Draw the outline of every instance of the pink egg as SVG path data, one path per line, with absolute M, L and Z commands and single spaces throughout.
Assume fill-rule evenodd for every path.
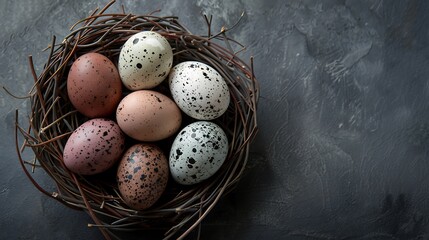
M 67 80 L 67 92 L 71 103 L 79 112 L 86 116 L 91 118 L 102 117 L 106 117 L 114 112 L 122 96 L 122 83 L 120 79 L 118 71 L 113 62 L 103 55 L 96 53 L 87 53 L 76 59 L 70 69 Z
M 125 137 L 118 125 L 113 121 L 108 119 L 99 118 L 95 119 L 92 119 L 84 123 L 75 130 L 68 139 L 64 148 L 63 157 L 64 163 L 68 169 L 76 173 L 84 175 L 91 175 L 103 172 L 111 167 L 121 157 L 124 147 Z

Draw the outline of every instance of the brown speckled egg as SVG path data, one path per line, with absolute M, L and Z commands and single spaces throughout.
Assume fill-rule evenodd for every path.
M 67 78 L 67 92 L 71 103 L 79 112 L 88 117 L 92 118 L 101 117 L 105 117 L 113 113 L 121 99 L 122 89 L 122 83 L 116 66 L 106 57 L 98 53 L 87 53 L 76 59 L 72 65 Z
M 166 187 L 169 175 L 168 162 L 160 148 L 155 145 L 142 143 L 134 145 L 125 152 L 119 164 L 117 174 L 118 187 L 123 199 L 128 206 L 136 210 L 143 210 L 150 207 L 160 198 Z
M 122 99 L 118 106 L 116 113 L 116 117 L 118 124 L 125 134 L 139 141 L 156 141 L 161 140 L 173 135 L 180 127 L 182 119 L 181 112 L 175 102 L 166 96 L 158 92 L 150 90 L 140 90 L 131 93 Z
M 113 166 L 115 162 L 119 160 L 124 149 L 125 136 L 124 135 L 117 124 L 112 120 L 100 118 L 92 119 L 84 123 L 75 130 L 68 139 L 64 148 L 63 157 L 64 163 L 68 169 L 76 173 L 84 175 L 93 175 L 104 171 Z

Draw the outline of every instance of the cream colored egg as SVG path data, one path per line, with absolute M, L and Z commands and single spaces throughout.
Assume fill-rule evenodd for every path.
M 124 44 L 120 52 L 118 66 L 119 74 L 124 85 L 131 90 L 150 89 L 160 84 L 168 75 L 172 66 L 173 58 L 173 54 L 172 49 L 168 41 L 163 36 L 158 33 L 150 31 L 144 31 L 131 36 Z

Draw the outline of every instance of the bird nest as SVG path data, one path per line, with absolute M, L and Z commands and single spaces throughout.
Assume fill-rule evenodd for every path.
M 199 226 L 201 222 L 215 206 L 222 197 L 234 188 L 244 172 L 249 153 L 249 146 L 257 131 L 256 106 L 258 99 L 258 85 L 253 73 L 253 58 L 250 59 L 250 66 L 238 58 L 233 48 L 245 49 L 242 45 L 227 36 L 227 32 L 232 28 L 223 28 L 217 34 L 211 31 L 211 17 L 203 16 L 208 32 L 205 36 L 194 35 L 182 25 L 177 17 L 159 17 L 152 14 L 144 15 L 127 14 L 123 9 L 121 13 L 106 13 L 113 1 L 100 10 L 96 9 L 90 16 L 79 21 L 71 27 L 69 34 L 58 44 L 54 38 L 48 48 L 49 55 L 43 69 L 39 75 L 35 72 L 31 56 L 29 57 L 30 67 L 35 83 L 30 92 L 31 109 L 27 128 L 16 119 L 16 143 L 19 160 L 25 173 L 36 187 L 43 193 L 69 207 L 86 211 L 94 221 L 88 227 L 98 227 L 105 238 L 109 239 L 117 237 L 116 232 L 123 230 L 142 230 L 163 229 L 165 238 L 183 238 Z M 157 32 L 166 38 L 172 47 L 175 62 L 193 60 L 208 64 L 220 73 L 229 87 L 231 101 L 225 114 L 214 121 L 223 128 L 229 139 L 229 151 L 225 161 L 217 173 L 207 180 L 193 186 L 182 186 L 170 180 L 164 193 L 158 202 L 149 209 L 138 211 L 130 208 L 125 204 L 118 191 L 114 176 L 110 172 L 92 176 L 84 176 L 68 171 L 63 161 L 63 149 L 68 138 L 76 128 L 88 119 L 77 111 L 70 102 L 67 93 L 67 74 L 74 60 L 85 53 L 94 52 L 100 53 L 117 63 L 120 48 L 131 35 L 147 30 Z M 27 161 L 23 159 L 22 150 L 30 147 L 35 155 L 35 161 L 30 165 L 38 165 L 52 178 L 56 187 L 54 192 L 45 190 L 33 175 Z

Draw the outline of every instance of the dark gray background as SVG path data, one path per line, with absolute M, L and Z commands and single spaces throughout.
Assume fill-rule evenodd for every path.
M 234 24 L 242 12 L 246 13 L 240 25 L 229 34 L 248 48 L 239 55 L 244 59 L 255 56 L 255 71 L 261 86 L 261 96 L 259 104 L 259 134 L 253 145 L 248 168 L 236 191 L 224 198 L 204 222 L 201 239 L 429 239 L 429 80 L 429 1 L 313 1 L 309 0 L 187 1 L 171 0 L 167 1 L 119 1 L 109 11 L 118 11 L 122 2 L 129 13 L 142 14 L 162 9 L 161 15 L 178 15 L 182 23 L 197 34 L 205 34 L 205 24 L 200 13 L 213 14 L 214 30 Z M 0 211 L 1 239 L 100 239 L 98 230 L 85 227 L 91 220 L 85 213 L 69 209 L 39 193 L 28 180 L 18 164 L 13 143 L 14 109 L 20 109 L 20 117 L 24 122 L 29 102 L 15 99 L 0 90 L 0 134 L 2 142 L 0 146 Z M 102 7 L 106 2 L 32 0 L 16 1 L 0 0 L 0 84 L 18 95 L 25 95 L 33 83 L 27 63 L 27 55 L 33 55 L 38 74 L 48 54 L 40 51 L 50 43 L 53 34 L 61 41 L 75 21 L 88 15 L 96 6 Z M 55 187 L 40 169 L 34 174 L 49 191 Z M 32 154 L 26 153 L 26 158 L 31 160 Z

